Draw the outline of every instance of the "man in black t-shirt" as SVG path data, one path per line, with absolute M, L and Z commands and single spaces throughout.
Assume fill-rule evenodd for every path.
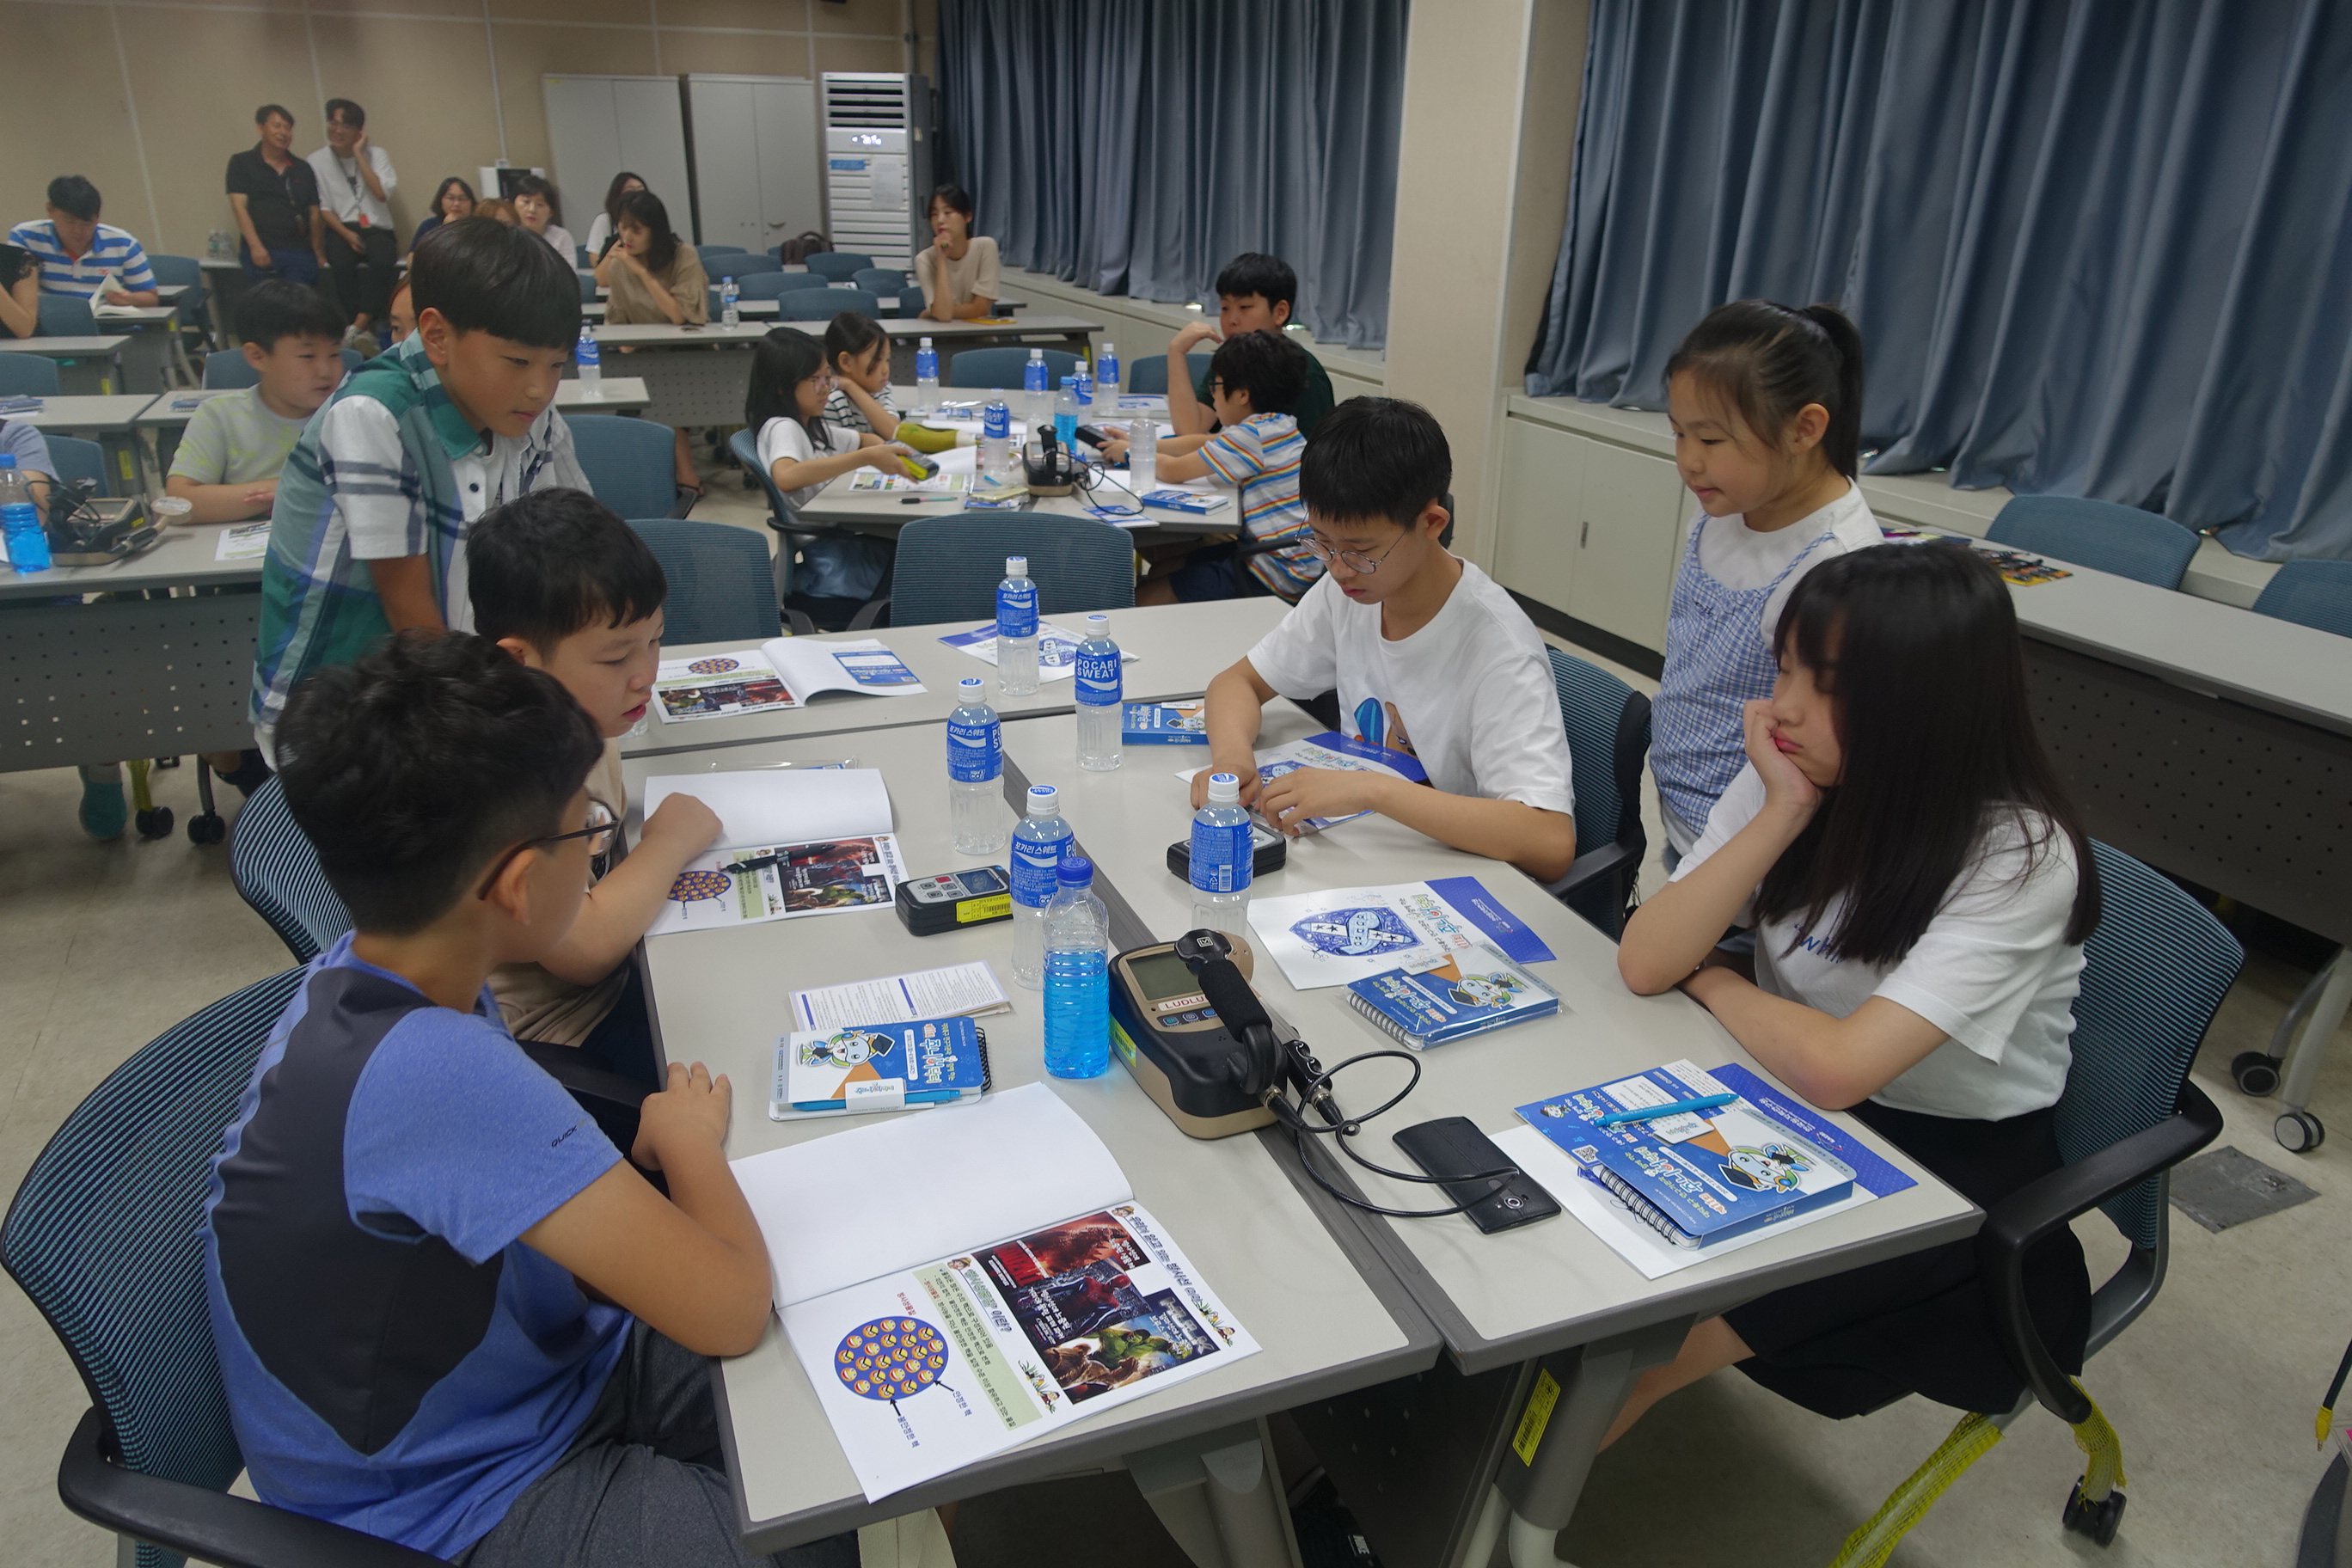
M 315 288 L 325 260 L 322 219 L 315 174 L 310 163 L 290 153 L 295 120 L 282 105 L 265 104 L 255 114 L 260 138 L 254 148 L 233 155 L 227 165 L 226 190 L 243 238 L 244 269 L 248 281 L 273 277 Z

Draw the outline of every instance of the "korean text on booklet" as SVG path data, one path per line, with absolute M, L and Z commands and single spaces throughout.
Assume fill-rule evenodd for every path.
M 1427 784 L 1427 775 L 1416 757 L 1329 731 L 1255 752 L 1261 786 L 1299 769 L 1329 769 L 1381 773 L 1418 784 Z M 1318 832 L 1371 814 L 1368 811 L 1339 817 L 1311 817 L 1294 825 L 1307 832 Z M 1202 768 L 1181 771 L 1178 776 L 1190 781 Z
M 1124 745 L 1206 745 L 1204 701 L 1198 700 L 1181 704 L 1124 703 L 1122 717 L 1122 741 Z
M 1041 620 L 1038 624 L 1037 654 L 1040 679 L 1071 679 L 1075 676 L 1076 651 L 1084 638 L 1065 627 Z M 995 626 L 992 623 L 966 632 L 940 637 L 939 641 L 970 654 L 994 667 L 997 661 Z M 1123 662 L 1135 662 L 1140 655 L 1122 651 Z
M 653 702 L 665 723 L 713 719 L 764 710 L 796 709 L 816 693 L 833 691 L 887 696 L 921 695 L 926 689 L 898 657 L 877 639 L 829 643 L 803 637 L 779 637 L 756 647 L 664 661 L 658 668 Z
M 986 960 L 794 992 L 789 999 L 795 1029 L 827 1030 L 861 1021 L 908 1022 L 930 1017 L 982 1016 L 1012 1011 L 1012 1002 Z
M 1296 988 L 1309 989 L 1372 978 L 1393 969 L 1413 973 L 1433 971 L 1485 943 L 1518 965 L 1550 961 L 1555 955 L 1535 932 L 1511 914 L 1477 878 L 1461 877 L 1386 887 L 1341 889 L 1255 900 L 1248 911 L 1253 943 L 1262 958 L 1271 957 Z
M 1483 942 L 1457 953 L 1433 969 L 1413 972 L 1399 968 L 1348 983 L 1350 1005 L 1391 1037 L 1416 1050 L 1559 1013 L 1561 1001 L 1550 988 Z
M 829 1030 L 796 1031 L 777 1039 L 769 1115 L 778 1121 L 802 1116 L 888 1111 L 949 1103 L 977 1097 L 990 1086 L 986 1034 L 968 1017 L 959 1016 L 898 1023 L 854 1024 Z
M 693 795 L 715 812 L 722 822 L 716 849 L 688 863 L 676 879 L 648 936 L 891 906 L 894 888 L 907 875 L 896 837 L 889 798 L 879 771 L 866 769 L 755 769 L 740 772 L 648 777 L 644 809 L 648 818 L 673 793 Z

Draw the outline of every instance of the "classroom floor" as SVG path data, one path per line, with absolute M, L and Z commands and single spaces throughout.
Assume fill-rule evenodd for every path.
M 2060 1531 L 2057 1515 L 2080 1463 L 2067 1431 L 2036 1412 L 1952 1488 L 1893 1559 L 1915 1568 L 2288 1564 L 2321 1459 L 2310 1447 L 2311 1417 L 2352 1323 L 2352 1030 L 2337 1036 L 2314 1107 L 2340 1129 L 2315 1154 L 2289 1156 L 2271 1138 L 2272 1108 L 2234 1092 L 2225 1065 L 2236 1051 L 2266 1047 L 2273 1025 L 2307 977 L 2278 960 L 2255 956 L 2217 1020 L 2197 1075 L 2229 1119 L 2223 1142 L 2316 1188 L 2316 1200 L 2213 1236 L 2175 1215 L 2173 1272 L 2149 1314 L 2089 1368 L 2085 1381 L 2123 1436 L 2131 1501 L 2119 1540 L 2105 1552 Z M 0 773 L 0 880 L 16 890 L 0 902 L 0 1192 L 9 1192 L 60 1121 L 113 1066 L 196 1005 L 283 967 L 285 950 L 235 894 L 223 850 L 193 848 L 184 838 L 89 844 L 74 828 L 75 773 Z M 1599 1463 L 1562 1553 L 1585 1568 L 1716 1564 L 1734 1556 L 1755 1568 L 1816 1568 L 1945 1435 L 1952 1414 L 1916 1399 L 1859 1422 L 1830 1423 L 1785 1405 L 1730 1373 L 1670 1400 Z M 0 1427 L 0 1555 L 24 1568 L 100 1568 L 114 1560 L 112 1539 L 66 1513 L 54 1491 L 57 1458 L 87 1402 L 68 1360 L 21 1292 L 0 1283 L 0 1384 L 12 1417 Z M 1145 1568 L 1183 1562 L 1122 1475 L 1033 1486 L 967 1504 L 957 1531 L 962 1568 L 1027 1568 L 1042 1524 L 1057 1538 L 1121 1542 L 1116 1559 Z M 723 475 L 695 514 L 761 528 L 763 507 Z M 194 809 L 194 765 L 159 774 L 158 796 L 184 819 Z M 2098 1279 L 2121 1252 L 2114 1230 L 2096 1218 L 2081 1227 Z M 1693 1499 L 1706 1498 L 1706 1529 L 1667 1523 L 1690 1518 Z

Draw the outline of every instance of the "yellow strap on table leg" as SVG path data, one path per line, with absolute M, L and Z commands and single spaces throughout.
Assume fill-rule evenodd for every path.
M 1937 1450 L 1889 1496 L 1879 1510 L 1847 1539 L 1831 1568 L 1881 1568 L 1902 1538 L 1926 1514 L 1938 1497 L 1974 1462 L 2000 1440 L 2003 1431 L 1982 1415 L 1970 1413 L 1962 1417 Z
M 149 770 L 150 764 L 147 759 L 135 759 L 129 763 L 132 794 L 132 803 L 135 810 L 143 813 L 151 811 L 153 805 L 150 787 Z
M 2128 1484 L 2123 1471 L 2119 1436 L 2093 1400 L 2089 1417 L 2072 1427 L 2076 1444 L 2087 1457 L 2081 1491 L 2084 1501 L 2093 1503 L 2103 1501 L 2111 1490 Z

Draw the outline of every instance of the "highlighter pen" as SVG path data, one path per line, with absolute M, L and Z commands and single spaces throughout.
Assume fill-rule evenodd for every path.
M 1726 1093 L 1678 1101 L 1663 1105 L 1633 1109 L 1597 1119 L 1592 1124 L 1597 1127 L 1611 1127 L 1632 1122 L 1662 1118 L 1681 1113 L 1700 1111 L 1722 1107 L 1735 1102 L 1738 1097 L 1735 1094 Z

